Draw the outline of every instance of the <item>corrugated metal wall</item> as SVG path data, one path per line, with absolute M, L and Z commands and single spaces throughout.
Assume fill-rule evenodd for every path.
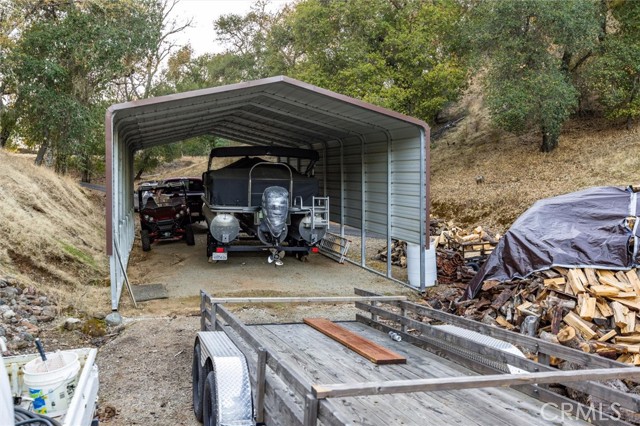
M 326 153 L 326 177 L 324 173 L 323 154 L 316 170 L 316 177 L 327 180 L 327 194 L 330 198 L 331 220 L 352 227 L 361 229 L 362 195 L 362 166 L 364 162 L 365 230 L 386 236 L 388 216 L 390 220 L 391 237 L 415 243 L 420 243 L 421 208 L 426 204 L 421 199 L 421 185 L 425 184 L 419 180 L 421 170 L 420 135 L 417 130 L 414 132 L 394 135 L 388 140 L 385 134 L 373 134 L 364 139 L 364 143 L 358 138 L 352 138 L 339 142 L 330 143 Z M 344 207 L 344 221 L 341 220 L 341 207 Z M 350 196 L 342 195 L 341 188 Z M 323 146 L 317 145 L 316 149 L 323 150 Z

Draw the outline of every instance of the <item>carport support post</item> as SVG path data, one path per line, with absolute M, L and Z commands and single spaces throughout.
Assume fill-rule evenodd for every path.
M 391 265 L 391 257 L 390 253 L 391 247 L 391 213 L 392 215 L 391 206 L 391 166 L 392 168 L 391 157 L 392 153 L 391 148 L 391 138 L 388 132 L 385 132 L 387 139 L 387 255 L 387 277 L 391 278 L 392 274 Z
M 316 397 L 312 393 L 308 393 L 305 398 L 304 417 L 303 426 L 316 426 L 318 417 L 318 401 Z
M 345 218 L 345 206 L 344 181 L 345 180 L 344 173 L 344 152 L 343 143 L 342 139 L 339 139 L 340 147 L 340 236 L 344 238 L 345 224 L 344 222 Z
M 365 199 L 365 154 L 364 152 L 365 148 L 364 137 L 360 136 L 361 146 L 361 266 L 364 267 L 366 266 L 366 225 L 365 210 L 366 206 Z
M 425 149 L 426 151 L 425 134 L 424 129 L 420 128 L 420 203 L 422 204 L 422 208 L 420 208 L 420 245 L 419 243 L 420 251 L 420 291 L 424 293 L 426 286 L 425 280 L 426 264 L 425 266 L 426 259 L 425 252 L 427 241 L 425 237 L 426 235 L 426 210 L 427 206 L 426 193 L 426 162 Z
M 257 357 L 256 374 L 256 422 L 259 424 L 264 422 L 264 407 L 265 391 L 266 369 L 266 360 L 267 352 L 263 347 L 259 347 L 257 351 L 258 359 Z

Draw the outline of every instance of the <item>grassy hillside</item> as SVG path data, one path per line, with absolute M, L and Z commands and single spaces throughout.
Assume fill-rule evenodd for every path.
M 34 166 L 32 158 L 0 151 L 0 259 L 0 275 L 13 275 L 25 284 L 34 286 L 57 299 L 60 307 L 70 306 L 90 312 L 96 309 L 103 308 L 108 305 L 107 268 L 105 251 L 104 196 L 81 187 L 72 179 L 59 176 L 46 168 Z
M 469 227 L 481 225 L 502 233 L 521 214 L 537 200 L 593 186 L 621 186 L 640 184 L 640 132 L 637 128 L 630 131 L 614 127 L 605 121 L 583 119 L 571 121 L 564 127 L 558 148 L 549 154 L 539 152 L 540 138 L 536 133 L 520 137 L 490 127 L 487 112 L 483 109 L 479 97 L 468 96 L 460 107 L 467 114 L 464 120 L 438 140 L 431 144 L 431 197 L 432 215 L 454 221 L 458 226 Z M 476 176 L 483 176 L 484 183 L 476 183 Z

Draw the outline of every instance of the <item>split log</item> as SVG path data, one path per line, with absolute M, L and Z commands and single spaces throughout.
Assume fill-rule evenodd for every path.
M 568 326 L 559 331 L 557 336 L 559 343 L 565 346 L 575 349 L 580 350 L 586 353 L 589 353 L 593 351 L 588 343 L 577 333 L 575 327 Z
M 568 310 L 572 310 L 576 308 L 576 301 L 571 299 L 565 299 L 554 296 L 548 296 L 545 300 L 546 306 L 550 308 L 554 306 L 557 306 Z
M 559 341 L 557 335 L 549 332 L 543 331 L 539 333 L 539 338 L 545 341 L 552 343 L 559 343 Z
M 594 338 L 597 334 L 593 329 L 594 325 L 591 323 L 582 319 L 578 315 L 573 312 L 569 312 L 563 319 L 565 323 L 572 327 L 586 340 L 590 340 Z
M 598 339 L 598 342 L 605 342 L 616 336 L 617 334 L 616 330 L 611 330 L 605 334 Z
M 627 315 L 629 311 L 627 308 L 620 303 L 615 301 L 610 304 L 611 309 L 613 310 L 614 318 L 615 323 L 617 327 L 623 328 L 627 326 Z

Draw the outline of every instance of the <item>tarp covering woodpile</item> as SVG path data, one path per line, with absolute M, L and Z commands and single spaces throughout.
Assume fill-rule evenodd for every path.
M 624 270 L 638 266 L 638 238 L 640 234 L 638 224 L 639 200 L 632 187 L 595 187 L 586 190 L 540 200 L 516 220 L 468 286 L 464 295 L 468 298 L 474 298 L 486 280 L 505 281 L 525 278 L 534 272 L 546 270 L 553 267 L 578 268 L 584 267 L 611 270 Z

